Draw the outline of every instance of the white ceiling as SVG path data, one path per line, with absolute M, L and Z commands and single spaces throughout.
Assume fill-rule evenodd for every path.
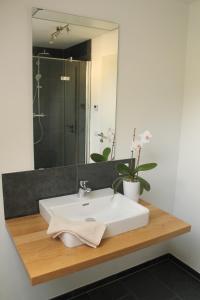
M 90 39 L 92 39 L 104 33 L 115 29 L 119 26 L 117 23 L 85 17 L 67 14 L 66 13 L 51 11 L 44 9 L 37 8 L 33 8 L 32 11 L 33 18 L 32 19 L 32 27 L 33 45 L 36 46 L 52 48 L 63 49 L 67 48 Z M 62 32 L 54 42 L 53 44 L 48 44 L 52 33 L 56 31 L 56 27 L 61 26 L 66 26 L 64 25 L 69 24 L 70 31 L 63 30 Z
M 49 41 L 52 33 L 56 31 L 56 27 L 59 26 L 64 26 L 65 24 L 53 21 L 37 19 L 33 18 L 32 21 L 32 30 L 33 46 L 52 48 L 60 49 L 64 49 L 80 43 L 90 39 L 92 39 L 108 31 L 107 30 L 82 26 L 74 25 L 69 24 L 70 31 L 63 30 L 63 32 L 59 34 L 58 38 L 55 40 L 53 44 L 49 44 Z
M 48 20 L 54 21 L 62 23 L 67 23 L 82 26 L 96 28 L 108 30 L 113 30 L 119 27 L 120 26 L 116 23 L 110 21 L 95 19 L 90 17 L 86 17 L 68 14 L 60 12 L 52 11 L 44 9 L 38 8 L 32 8 L 32 13 L 33 17 L 37 19 Z

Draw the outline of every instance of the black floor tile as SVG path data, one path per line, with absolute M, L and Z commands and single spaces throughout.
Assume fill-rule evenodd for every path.
M 82 293 L 76 296 L 74 295 L 75 296 L 67 294 L 61 295 L 55 298 L 49 300 L 91 300 L 88 294 L 86 293 Z
M 129 276 L 126 278 L 122 279 L 123 284 L 134 293 L 139 300 L 172 300 L 176 296 L 166 285 L 161 282 L 155 277 L 146 269 L 147 270 L 144 270 Z
M 170 261 L 163 262 L 149 269 L 152 275 L 156 276 L 159 280 L 166 284 L 174 293 L 183 300 L 200 300 L 200 282 L 191 276 L 190 275 L 190 274 L 186 272 L 174 263 L 173 262 L 169 260 Z
M 122 298 L 119 299 L 121 300 L 138 300 L 138 298 L 137 298 L 133 295 L 130 294 Z
M 83 295 L 78 296 L 74 298 L 66 298 L 66 300 L 69 300 L 67 299 L 72 300 L 90 300 L 90 298 L 87 294 L 83 294 Z
M 59 297 L 54 298 L 54 300 L 130 300 L 200 300 L 200 275 L 183 263 L 171 255 L 167 255 L 157 259 L 120 273 L 66 294 Z
M 127 290 L 122 284 L 117 281 L 113 282 L 113 283 L 105 285 L 94 290 L 88 292 L 88 294 L 90 298 L 90 300 L 100 300 L 104 299 L 113 300 L 119 300 L 130 299 L 135 300 L 134 296 L 131 297 L 133 298 L 124 298 L 126 297 L 130 297 L 130 293 Z

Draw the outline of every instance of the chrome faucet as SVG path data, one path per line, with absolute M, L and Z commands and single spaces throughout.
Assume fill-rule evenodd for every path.
M 90 193 L 91 192 L 91 188 L 87 187 L 87 185 L 88 181 L 80 181 L 80 186 L 78 196 L 79 198 L 83 198 L 84 197 L 86 193 Z

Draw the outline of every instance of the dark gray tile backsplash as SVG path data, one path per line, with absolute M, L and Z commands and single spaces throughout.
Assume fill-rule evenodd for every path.
M 78 192 L 79 184 L 79 180 L 88 180 L 88 184 L 93 190 L 102 188 L 111 187 L 113 181 L 116 177 L 116 164 L 120 162 L 129 162 L 128 158 L 127 160 L 113 161 L 83 165 L 75 165 L 52 168 L 41 170 L 37 170 L 20 172 L 3 174 L 2 176 L 3 188 L 5 219 L 38 213 L 39 209 L 38 200 L 46 198 L 71 194 Z
M 38 200 L 40 199 L 63 195 L 72 194 L 76 192 L 76 166 L 64 166 L 66 167 L 49 168 L 49 169 L 29 171 L 13 173 L 5 174 L 2 175 L 3 187 L 4 207 L 5 217 L 6 219 L 14 217 L 22 216 L 31 214 L 38 213 Z
M 82 180 L 88 180 L 88 186 L 94 190 L 104 188 L 111 187 L 113 182 L 116 178 L 118 175 L 116 169 L 116 165 L 121 162 L 125 163 L 129 163 L 129 159 L 125 160 L 120 160 L 103 162 L 99 163 L 95 163 L 84 165 L 78 165 L 77 168 L 77 181 L 79 182 Z
M 99 163 L 85 165 L 81 165 L 77 166 L 77 179 L 79 183 L 81 179 L 82 180 L 87 180 L 88 182 L 88 186 L 93 189 L 92 190 L 109 187 L 112 186 L 113 178 L 113 170 L 114 166 L 113 162 L 103 162 Z

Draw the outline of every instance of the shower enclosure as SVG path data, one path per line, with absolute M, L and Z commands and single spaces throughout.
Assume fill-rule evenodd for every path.
M 87 132 L 88 128 L 87 121 L 87 108 L 89 105 L 88 91 L 90 71 L 90 63 L 85 61 L 76 61 L 68 59 L 54 58 L 39 55 L 33 57 L 33 113 L 34 135 L 34 157 L 36 169 L 53 167 L 86 162 L 87 154 L 87 140 L 88 136 Z

